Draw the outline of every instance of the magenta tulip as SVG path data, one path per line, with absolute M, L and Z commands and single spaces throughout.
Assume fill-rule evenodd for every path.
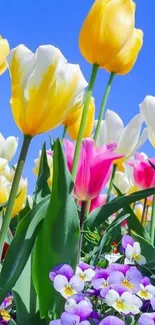
M 136 155 L 136 159 L 133 161 L 129 162 L 129 163 L 133 168 L 133 175 L 135 183 L 138 188 L 143 189 L 150 188 L 155 186 L 155 170 L 151 165 L 149 161 L 150 160 L 155 166 L 155 158 L 149 159 L 142 154 L 137 153 Z
M 116 149 L 116 144 L 114 143 L 97 148 L 95 147 L 94 140 L 90 138 L 85 138 L 87 139 L 83 139 L 77 174 L 75 183 L 74 192 L 75 197 L 82 201 L 85 201 L 96 198 L 101 192 L 110 178 L 111 172 L 112 164 L 114 160 L 119 159 L 123 157 L 123 155 L 117 154 L 113 151 Z M 75 143 L 71 143 L 71 142 L 65 139 L 64 144 L 67 160 L 69 170 L 71 171 L 72 167 L 75 147 Z

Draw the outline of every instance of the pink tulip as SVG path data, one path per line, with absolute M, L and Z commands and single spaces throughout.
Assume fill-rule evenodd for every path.
M 118 159 L 123 157 L 123 155 L 117 154 L 113 152 L 116 147 L 116 143 L 112 143 L 108 145 L 96 148 L 94 144 L 94 140 L 90 138 L 85 138 L 87 139 L 83 139 L 77 174 L 75 183 L 74 192 L 75 197 L 82 201 L 85 201 L 96 198 L 100 193 L 108 181 L 110 177 L 112 164 L 114 160 Z M 73 143 L 65 139 L 64 144 L 67 160 L 68 167 L 71 172 L 72 167 L 75 147 L 75 143 Z
M 107 195 L 101 194 L 99 196 L 95 198 L 91 201 L 90 212 L 94 210 L 95 209 L 96 209 L 102 206 L 106 203 Z
M 133 176 L 136 184 L 138 188 L 143 189 L 150 188 L 155 186 L 155 171 L 151 165 L 150 166 L 149 160 L 155 165 L 155 158 L 149 159 L 143 155 L 144 154 L 137 153 L 136 156 L 136 160 L 134 161 L 129 162 L 129 163 L 133 168 Z

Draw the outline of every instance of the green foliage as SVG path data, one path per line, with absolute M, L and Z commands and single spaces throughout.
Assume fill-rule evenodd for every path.
M 107 218 L 116 212 L 123 208 L 127 207 L 131 204 L 135 202 L 139 201 L 155 193 L 155 188 L 151 188 L 149 189 L 148 189 L 133 193 L 127 196 L 120 196 L 116 198 L 107 204 L 106 204 L 100 208 L 94 210 L 88 217 L 85 223 L 85 227 L 87 228 L 87 227 L 91 229 L 92 230 L 96 228 L 94 227 L 99 227 L 103 222 L 107 220 Z
M 42 220 L 44 217 L 47 210 L 48 205 L 49 201 L 49 197 L 46 197 L 43 201 L 38 204 L 21 220 L 17 228 L 16 234 L 11 243 L 4 261 L 0 275 L 0 304 L 12 288 L 14 286 L 26 264 L 31 252 L 34 245 L 35 239 L 39 231 L 41 224 Z
M 77 259 L 79 234 L 79 221 L 78 214 L 72 191 L 73 191 L 73 183 L 72 178 L 68 170 L 60 141 L 57 140 L 54 147 L 54 173 L 51 197 L 46 216 L 41 230 L 37 238 L 34 253 L 34 258 L 33 277 L 39 300 L 40 312 L 42 317 L 45 316 L 48 320 L 48 311 L 59 313 L 63 307 L 63 299 L 55 291 L 49 277 L 49 273 L 51 269 L 59 264 L 66 263 L 75 267 Z

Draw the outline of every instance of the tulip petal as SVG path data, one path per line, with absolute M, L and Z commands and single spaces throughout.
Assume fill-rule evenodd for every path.
M 122 135 L 118 144 L 117 151 L 117 152 L 122 153 L 126 153 L 129 157 L 137 145 L 141 129 L 142 123 L 142 118 L 140 114 L 137 114 L 129 123 L 124 129 L 122 133 Z
M 111 110 L 107 110 L 105 118 L 107 131 L 107 144 L 108 144 L 113 141 L 115 141 L 117 143 L 121 136 L 124 126 L 123 122 L 119 116 L 118 114 Z

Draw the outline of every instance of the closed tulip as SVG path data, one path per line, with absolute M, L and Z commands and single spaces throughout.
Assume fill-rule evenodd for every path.
M 8 64 L 12 81 L 12 96 L 10 101 L 14 120 L 24 135 L 34 136 L 47 131 L 56 127 L 63 122 L 68 114 L 73 111 L 72 108 L 83 103 L 84 90 L 87 86 L 87 83 L 78 65 L 69 64 L 59 50 L 52 45 L 40 46 L 37 50 L 35 54 L 23 45 L 20 45 L 11 51 L 7 59 Z
M 48 179 L 48 183 L 49 187 L 51 187 L 53 178 L 53 159 L 51 150 L 50 150 L 46 152 L 47 154 L 47 162 L 49 167 L 50 173 L 50 177 Z M 41 150 L 39 153 L 39 157 L 34 160 L 35 166 L 33 169 L 34 174 L 37 176 L 38 176 L 40 164 L 41 154 Z
M 87 61 L 92 64 L 97 64 L 101 67 L 108 65 L 116 57 L 126 44 L 132 36 L 134 28 L 135 18 L 135 3 L 131 0 L 96 0 L 93 5 L 85 20 L 80 33 L 79 40 L 80 51 Z
M 140 30 L 135 28 L 132 36 L 112 62 L 109 63 L 105 68 L 107 71 L 122 75 L 129 73 L 133 67 L 137 59 L 139 53 L 142 47 L 143 43 L 143 32 Z
M 11 217 L 13 217 L 15 216 L 24 208 L 26 199 L 27 189 L 27 179 L 21 179 L 20 182 L 17 195 L 13 209 Z M 5 176 L 1 175 L 0 178 L 0 204 L 2 204 L 8 201 L 12 184 Z
M 5 39 L 3 39 L 0 35 L 0 75 L 2 75 L 6 70 L 7 69 L 6 58 L 8 55 L 10 51 L 10 49 L 8 41 Z
M 129 163 L 133 168 L 133 174 L 134 180 L 136 184 L 139 189 L 145 189 L 150 188 L 155 186 L 155 171 L 151 165 L 150 166 L 149 159 L 155 166 L 155 158 L 148 159 L 142 154 L 137 153 L 135 157 L 136 159 L 132 161 L 129 162 Z
M 83 137 L 84 138 L 90 137 L 92 134 L 93 129 L 94 125 L 95 107 L 95 105 L 94 98 L 92 97 L 90 102 L 87 115 L 87 119 L 85 127 L 85 129 Z M 83 110 L 82 108 L 80 111 L 80 116 L 74 124 L 70 125 L 67 129 L 69 135 L 72 140 L 77 140 L 80 127 Z

